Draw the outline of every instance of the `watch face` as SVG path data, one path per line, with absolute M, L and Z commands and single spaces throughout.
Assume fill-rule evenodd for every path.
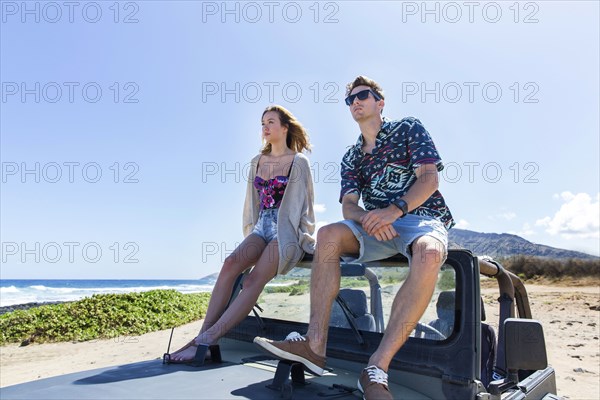
M 395 204 L 401 211 L 402 209 L 403 214 L 407 214 L 408 210 L 408 206 L 406 202 L 403 200 L 398 200 Z

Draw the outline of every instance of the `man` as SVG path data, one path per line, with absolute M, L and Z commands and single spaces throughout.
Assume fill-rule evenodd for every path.
M 438 189 L 438 173 L 444 166 L 428 133 L 417 118 L 407 118 L 396 121 L 384 119 L 381 115 L 385 104 L 383 91 L 375 81 L 361 75 L 347 85 L 346 103 L 361 132 L 356 144 L 347 151 L 342 161 L 342 184 L 340 199 L 345 220 L 321 228 L 318 233 L 316 250 L 312 267 L 310 298 L 311 306 L 309 329 L 305 336 L 294 333 L 283 341 L 274 341 L 258 337 L 254 340 L 257 345 L 278 358 L 301 362 L 314 373 L 322 376 L 325 363 L 328 324 L 332 304 L 339 290 L 340 282 L 340 257 L 352 262 L 364 262 L 382 259 L 401 253 L 409 258 L 410 275 L 395 296 L 388 325 L 378 348 L 371 356 L 367 367 L 362 372 L 357 385 L 367 399 L 393 399 L 387 384 L 387 370 L 393 357 L 405 342 L 424 312 L 433 294 L 439 270 L 447 255 L 447 230 L 455 223 Z M 362 195 L 364 209 L 357 204 Z

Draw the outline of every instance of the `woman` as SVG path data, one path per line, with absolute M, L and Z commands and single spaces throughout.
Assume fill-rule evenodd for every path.
M 194 360 L 199 345 L 210 345 L 211 351 L 216 352 L 218 339 L 247 316 L 255 304 L 266 283 L 278 274 L 287 274 L 303 256 L 305 252 L 313 254 L 315 221 L 313 207 L 314 193 L 308 158 L 301 152 L 310 150 L 309 138 L 304 128 L 289 111 L 283 107 L 275 105 L 266 108 L 262 116 L 262 134 L 264 145 L 259 155 L 252 159 L 251 167 L 243 213 L 243 228 L 245 239 L 224 262 L 211 296 L 204 322 L 198 336 L 178 351 L 169 355 L 169 363 L 186 363 Z M 254 266 L 244 279 L 243 289 L 231 304 L 227 307 L 236 278 L 250 266 Z

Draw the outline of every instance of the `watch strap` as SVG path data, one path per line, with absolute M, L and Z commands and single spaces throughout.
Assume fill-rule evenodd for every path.
M 408 214 L 408 206 L 407 202 L 401 199 L 399 199 L 392 203 L 401 210 L 402 210 L 403 214 L 401 217 L 402 218 L 406 215 Z

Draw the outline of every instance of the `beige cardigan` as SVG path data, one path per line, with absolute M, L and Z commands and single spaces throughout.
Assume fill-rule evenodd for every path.
M 302 258 L 305 252 L 314 254 L 315 241 L 312 236 L 315 230 L 315 220 L 313 207 L 314 197 L 313 182 L 308 159 L 303 153 L 296 153 L 293 162 L 288 182 L 278 213 L 277 234 L 279 259 L 278 274 L 282 275 L 288 273 Z M 260 155 L 252 158 L 243 213 L 243 231 L 244 237 L 250 235 L 258 219 L 260 207 L 258 193 L 253 184 L 256 175 L 257 165 Z

